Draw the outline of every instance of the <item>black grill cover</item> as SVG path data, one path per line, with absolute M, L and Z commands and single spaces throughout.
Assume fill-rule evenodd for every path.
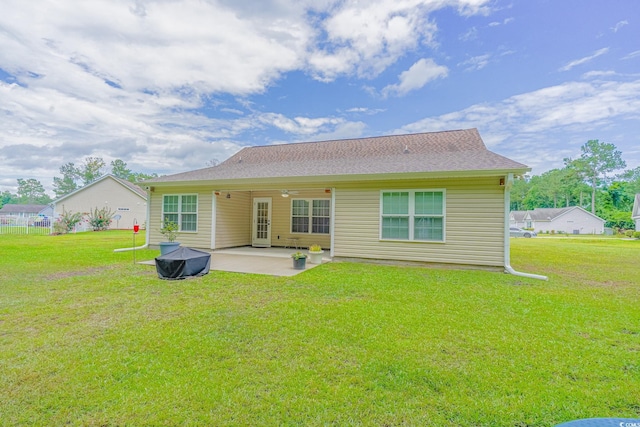
M 208 273 L 210 268 L 211 254 L 186 247 L 180 247 L 176 250 L 156 258 L 155 259 L 156 268 L 158 275 L 161 279 L 176 280 L 192 277 L 202 276 Z

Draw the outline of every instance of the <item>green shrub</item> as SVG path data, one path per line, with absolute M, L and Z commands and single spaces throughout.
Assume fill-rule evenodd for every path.
M 96 207 L 93 211 L 89 213 L 89 222 L 92 227 L 94 231 L 100 231 L 107 230 L 112 222 L 113 214 L 110 208 L 106 208 L 99 209 Z
M 634 230 L 626 230 L 624 234 L 625 236 L 630 238 L 633 237 L 634 233 Z
M 640 239 L 640 231 L 636 231 L 633 233 L 633 237 L 637 239 Z
M 160 229 L 160 233 L 166 237 L 169 242 L 174 242 L 178 235 L 179 227 L 177 223 L 173 221 L 171 221 L 167 218 L 166 218 Z
M 61 215 L 54 224 L 53 228 L 55 234 L 63 234 L 71 232 L 78 223 L 82 221 L 83 213 L 78 212 L 74 213 L 71 211 L 66 211 L 63 207 L 63 211 Z

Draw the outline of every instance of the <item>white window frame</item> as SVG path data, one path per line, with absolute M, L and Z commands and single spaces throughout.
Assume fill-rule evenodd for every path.
M 199 213 L 199 205 L 200 199 L 198 193 L 181 193 L 179 194 L 163 194 L 162 199 L 162 209 L 161 224 L 164 224 L 166 214 L 173 215 L 178 215 L 178 231 L 182 233 L 198 233 Z M 182 212 L 183 202 L 183 196 L 196 196 L 196 208 L 195 212 Z M 178 212 L 169 212 L 165 214 L 165 202 L 164 204 L 165 197 L 171 197 L 176 195 L 178 198 Z M 183 215 L 195 215 L 196 230 L 183 230 L 182 222 Z
M 380 194 L 379 240 L 384 241 L 392 241 L 430 243 L 446 243 L 446 189 L 440 188 L 434 189 L 390 189 L 380 190 Z M 384 193 L 409 193 L 409 201 L 408 214 L 404 215 L 408 219 L 409 234 L 408 239 L 388 238 L 383 238 L 383 217 L 399 217 L 403 215 L 384 215 Z M 415 239 L 414 234 L 415 216 L 427 216 L 435 218 L 442 218 L 442 240 L 433 240 Z M 425 192 L 442 193 L 442 215 L 415 215 L 415 193 Z
M 290 213 L 289 218 L 290 222 L 289 233 L 294 234 L 304 235 L 311 234 L 323 236 L 329 236 L 331 233 L 331 215 L 332 211 L 331 208 L 332 204 L 330 198 L 292 198 L 290 205 Z M 313 232 L 313 202 L 319 200 L 328 201 L 329 205 L 329 232 L 323 233 Z M 306 232 L 293 231 L 293 209 L 294 201 L 298 201 L 302 200 L 307 202 L 309 207 L 307 217 L 309 221 L 308 225 L 309 225 L 308 231 Z M 323 215 L 319 218 L 325 218 Z

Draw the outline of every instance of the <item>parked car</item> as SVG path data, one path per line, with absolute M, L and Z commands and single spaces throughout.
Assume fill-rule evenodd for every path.
M 40 218 L 33 222 L 33 226 L 38 227 L 48 227 L 52 224 L 51 223 L 49 218 Z
M 513 237 L 523 237 L 528 238 L 535 237 L 538 235 L 534 231 L 522 229 L 517 227 L 510 227 L 510 236 Z

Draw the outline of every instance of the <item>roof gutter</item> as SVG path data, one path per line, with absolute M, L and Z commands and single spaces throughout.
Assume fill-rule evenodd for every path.
M 547 276 L 521 272 L 517 271 L 510 266 L 510 243 L 509 222 L 510 200 L 510 190 L 513 184 L 513 174 L 509 173 L 505 184 L 504 193 L 504 263 L 505 273 L 523 277 L 541 280 L 548 280 Z
M 301 184 L 321 183 L 326 186 L 327 182 L 331 185 L 344 182 L 363 181 L 376 181 L 432 179 L 471 178 L 501 176 L 509 173 L 524 174 L 531 169 L 487 169 L 485 170 L 450 170 L 430 172 L 390 172 L 362 174 L 325 174 L 298 176 L 275 176 L 269 175 L 249 177 L 199 178 L 172 180 L 161 180 L 155 181 L 151 179 L 140 183 L 141 186 L 152 187 L 203 186 L 210 187 L 210 186 L 239 189 L 251 186 L 270 184 L 272 188 L 276 186 L 288 185 L 292 183 Z

